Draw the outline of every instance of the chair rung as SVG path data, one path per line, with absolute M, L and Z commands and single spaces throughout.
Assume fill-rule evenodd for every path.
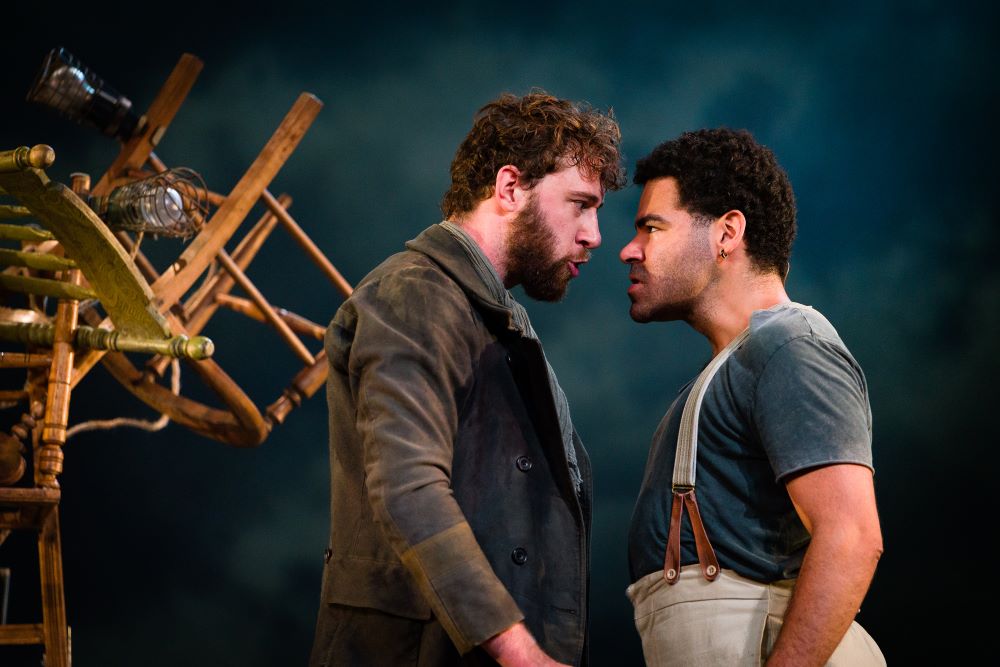
M 0 487 L 0 504 L 32 505 L 40 507 L 57 505 L 61 496 L 61 490 L 41 487 Z
M 71 259 L 56 256 L 48 253 L 24 252 L 4 248 L 0 248 L 0 264 L 7 266 L 16 266 L 48 271 L 66 271 L 77 267 L 76 262 Z
M 85 300 L 97 298 L 97 293 L 88 288 L 57 280 L 0 274 L 0 287 L 10 291 L 63 299 Z
M 28 217 L 32 216 L 31 210 L 24 206 L 12 205 L 0 205 L 0 219 L 12 219 Z
M 12 224 L 0 224 L 0 239 L 25 241 L 36 242 L 51 240 L 56 237 L 49 231 L 24 225 Z
M 44 644 L 44 636 L 42 624 L 7 624 L 5 625 L 0 625 L 0 645 L 35 645 Z

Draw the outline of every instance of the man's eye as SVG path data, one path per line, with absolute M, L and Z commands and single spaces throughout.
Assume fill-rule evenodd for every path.
M 651 233 L 659 231 L 659 228 L 655 227 L 651 225 L 648 224 L 644 226 L 644 230 L 648 233 L 651 234 Z

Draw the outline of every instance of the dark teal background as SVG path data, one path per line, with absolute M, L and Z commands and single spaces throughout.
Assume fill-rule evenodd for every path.
M 294 196 L 291 213 L 352 283 L 440 215 L 436 205 L 447 186 L 449 161 L 479 106 L 503 91 L 523 93 L 534 87 L 616 112 L 628 165 L 682 130 L 721 125 L 748 129 L 775 151 L 796 188 L 800 225 L 788 284 L 792 298 L 819 308 L 832 320 L 866 372 L 873 402 L 876 479 L 886 551 L 859 617 L 893 664 L 959 663 L 987 645 L 992 623 L 973 610 L 993 602 L 992 552 L 982 540 L 993 534 L 997 352 L 1000 323 L 1000 273 L 997 269 L 997 16 L 984 2 L 796 3 L 552 3 L 334 8 L 293 1 L 227 12 L 201 5 L 102 4 L 91 7 L 0 10 L 4 56 L 0 85 L 0 149 L 48 142 L 58 154 L 49 176 L 65 182 L 75 170 L 99 177 L 117 153 L 115 142 L 25 103 L 24 96 L 48 49 L 63 45 L 144 111 L 184 51 L 204 59 L 205 69 L 157 152 L 168 165 L 194 167 L 217 192 L 230 191 L 302 90 L 316 94 L 326 106 L 270 188 Z M 306 663 L 317 602 L 329 496 L 324 396 L 320 392 L 255 450 L 236 450 L 171 425 L 155 435 L 127 429 L 81 434 L 66 444 L 61 512 L 67 602 L 76 667 L 115 665 L 298 665 Z M 611 193 L 600 215 L 604 242 L 560 305 L 525 302 L 571 402 L 576 425 L 594 460 L 596 492 L 593 555 L 593 661 L 597 666 L 642 664 L 626 598 L 625 534 L 651 434 L 677 389 L 708 359 L 708 344 L 682 324 L 635 325 L 628 317 L 627 278 L 616 254 L 628 240 L 639 191 Z M 223 312 L 205 332 L 216 342 L 218 360 L 261 406 L 275 399 L 299 365 L 271 329 Z M 341 299 L 280 231 L 248 273 L 271 301 L 326 324 Z M 97 367 L 74 394 L 70 423 L 96 418 L 154 415 Z M 14 568 L 10 620 L 27 623 L 38 608 L 32 540 L 15 534 L 0 549 L 0 565 Z M 0 647 L 0 665 L 38 665 L 38 650 Z M 177 243 L 144 244 L 163 266 L 180 252 Z M 205 396 L 191 372 L 183 390 Z

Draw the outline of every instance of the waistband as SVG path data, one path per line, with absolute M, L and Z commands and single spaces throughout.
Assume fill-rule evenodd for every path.
M 641 578 L 626 588 L 626 594 L 635 608 L 636 617 L 676 604 L 687 602 L 720 599 L 770 600 L 776 602 L 780 599 L 786 603 L 792 594 L 796 580 L 789 579 L 768 583 L 761 583 L 741 576 L 729 569 L 721 569 L 719 578 L 714 581 L 708 581 L 703 577 L 700 569 L 695 565 L 682 570 L 676 583 L 672 585 L 667 583 L 662 571 L 653 572 Z

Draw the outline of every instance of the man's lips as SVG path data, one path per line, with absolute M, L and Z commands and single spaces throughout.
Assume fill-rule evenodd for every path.
M 639 289 L 641 285 L 641 279 L 639 275 L 638 276 L 638 271 L 632 270 L 629 275 L 630 285 L 627 290 L 627 293 L 630 295 Z
M 571 275 L 574 278 L 578 276 L 580 272 L 580 266 L 588 262 L 590 258 L 590 253 L 588 252 L 577 259 L 568 259 L 567 262 Z

